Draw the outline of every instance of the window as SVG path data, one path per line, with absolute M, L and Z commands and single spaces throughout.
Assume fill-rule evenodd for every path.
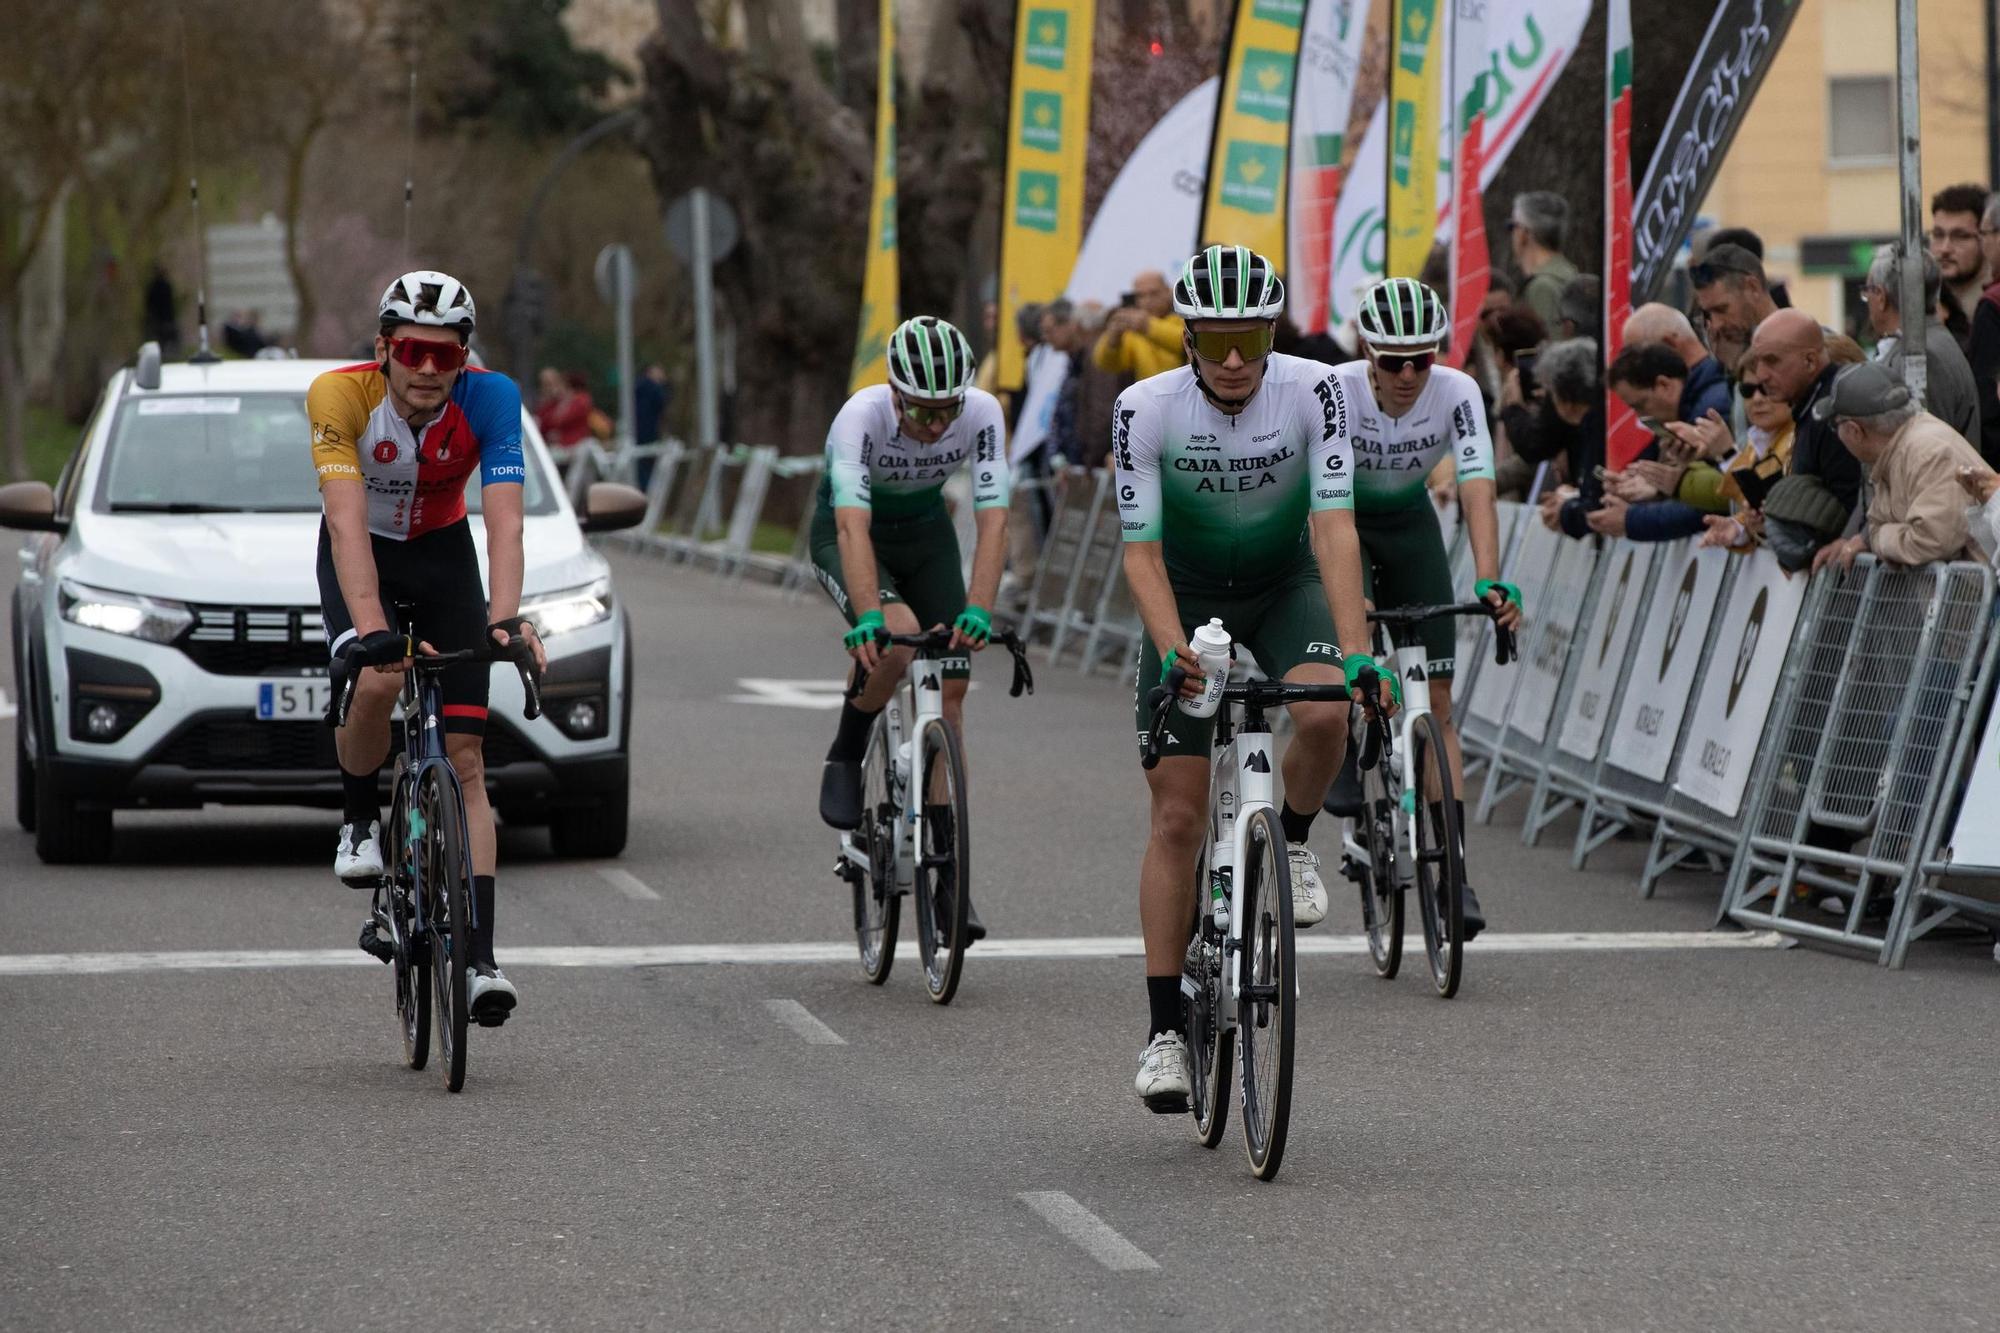
M 1836 165 L 1876 165 L 1895 160 L 1896 153 L 1896 130 L 1897 112 L 1895 82 L 1891 75 L 1833 77 L 1829 82 L 1828 159 Z

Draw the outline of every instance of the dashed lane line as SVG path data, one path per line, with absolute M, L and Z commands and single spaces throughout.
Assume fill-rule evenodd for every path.
M 811 1013 L 799 1001 L 788 999 L 766 999 L 763 1005 L 774 1019 L 800 1036 L 808 1045 L 846 1045 L 845 1040 Z
M 1017 1197 L 1059 1233 L 1083 1250 L 1106 1269 L 1117 1272 L 1158 1270 L 1159 1263 L 1066 1193 L 1059 1191 L 1022 1192 Z
M 629 898 L 642 901 L 657 901 L 661 898 L 658 892 L 627 870 L 617 867 L 600 867 L 597 872 L 600 878 Z

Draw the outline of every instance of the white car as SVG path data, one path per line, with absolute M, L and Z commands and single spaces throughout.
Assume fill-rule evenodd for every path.
M 88 862 L 109 852 L 115 808 L 193 808 L 207 804 L 341 804 L 332 732 L 322 721 L 328 659 L 314 568 L 320 510 L 304 402 L 312 378 L 339 362 L 262 360 L 163 365 L 150 344 L 134 366 L 114 374 L 55 488 L 33 481 L 0 488 L 0 525 L 29 531 L 11 614 L 17 688 L 17 817 L 45 862 Z M 525 573 L 522 613 L 537 624 L 549 654 L 542 717 L 524 722 L 522 685 L 513 669 L 494 670 L 484 750 L 489 793 L 507 823 L 547 823 L 558 855 L 611 856 L 624 848 L 628 819 L 631 652 L 628 627 L 605 561 L 582 536 L 638 522 L 644 499 L 628 487 L 594 486 L 579 517 L 559 485 L 544 442 L 524 413 Z M 484 567 L 477 483 L 466 494 Z

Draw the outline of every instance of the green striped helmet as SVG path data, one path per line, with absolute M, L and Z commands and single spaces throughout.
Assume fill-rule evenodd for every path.
M 932 316 L 919 316 L 903 322 L 890 337 L 886 358 L 889 383 L 907 396 L 928 400 L 962 399 L 975 376 L 976 364 L 970 344 L 961 332 L 949 323 Z
M 1284 310 L 1284 285 L 1267 259 L 1244 246 L 1211 245 L 1187 260 L 1173 290 L 1173 303 L 1176 313 L 1188 320 L 1274 319 Z
M 1438 347 L 1449 332 L 1449 322 L 1442 301 L 1428 286 L 1413 278 L 1397 277 L 1378 282 L 1364 294 L 1357 315 L 1361 340 L 1376 349 L 1421 349 Z

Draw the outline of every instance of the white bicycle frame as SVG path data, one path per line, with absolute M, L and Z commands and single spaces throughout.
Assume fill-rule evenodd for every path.
M 1402 686 L 1402 705 L 1395 721 L 1391 774 L 1397 795 L 1394 814 L 1395 827 L 1396 876 L 1399 887 L 1407 887 L 1413 882 L 1418 853 L 1416 823 L 1413 817 L 1416 799 L 1409 766 L 1411 739 L 1418 719 L 1431 713 L 1426 651 L 1421 643 L 1395 646 L 1392 656 Z M 1342 841 L 1343 855 L 1373 870 L 1367 850 L 1355 837 L 1355 819 L 1346 819 Z
M 1231 1002 L 1241 1001 L 1243 963 L 1248 954 L 1243 935 L 1242 914 L 1237 911 L 1237 869 L 1245 863 L 1247 852 L 1246 816 L 1259 809 L 1273 809 L 1273 736 L 1267 720 L 1261 729 L 1251 731 L 1232 719 L 1229 740 L 1212 751 L 1210 809 L 1214 835 L 1210 855 L 1207 912 L 1227 937 L 1225 952 Z M 1234 1002 L 1220 1016 L 1220 1031 L 1229 1031 L 1237 1024 Z M 1225 701 L 1221 709 L 1241 708 Z M 1226 920 L 1215 920 L 1219 912 Z
M 943 718 L 942 685 L 943 664 L 939 659 L 913 655 L 906 670 L 906 681 L 891 695 L 882 715 L 891 760 L 890 794 L 899 810 L 895 831 L 895 894 L 911 893 L 916 885 L 916 848 L 922 846 L 923 806 L 915 782 L 916 741 L 930 720 Z M 845 862 L 859 866 L 869 866 L 869 857 L 855 842 L 858 829 L 841 833 L 839 857 Z M 912 717 L 907 727 L 904 722 L 905 698 L 913 699 Z

